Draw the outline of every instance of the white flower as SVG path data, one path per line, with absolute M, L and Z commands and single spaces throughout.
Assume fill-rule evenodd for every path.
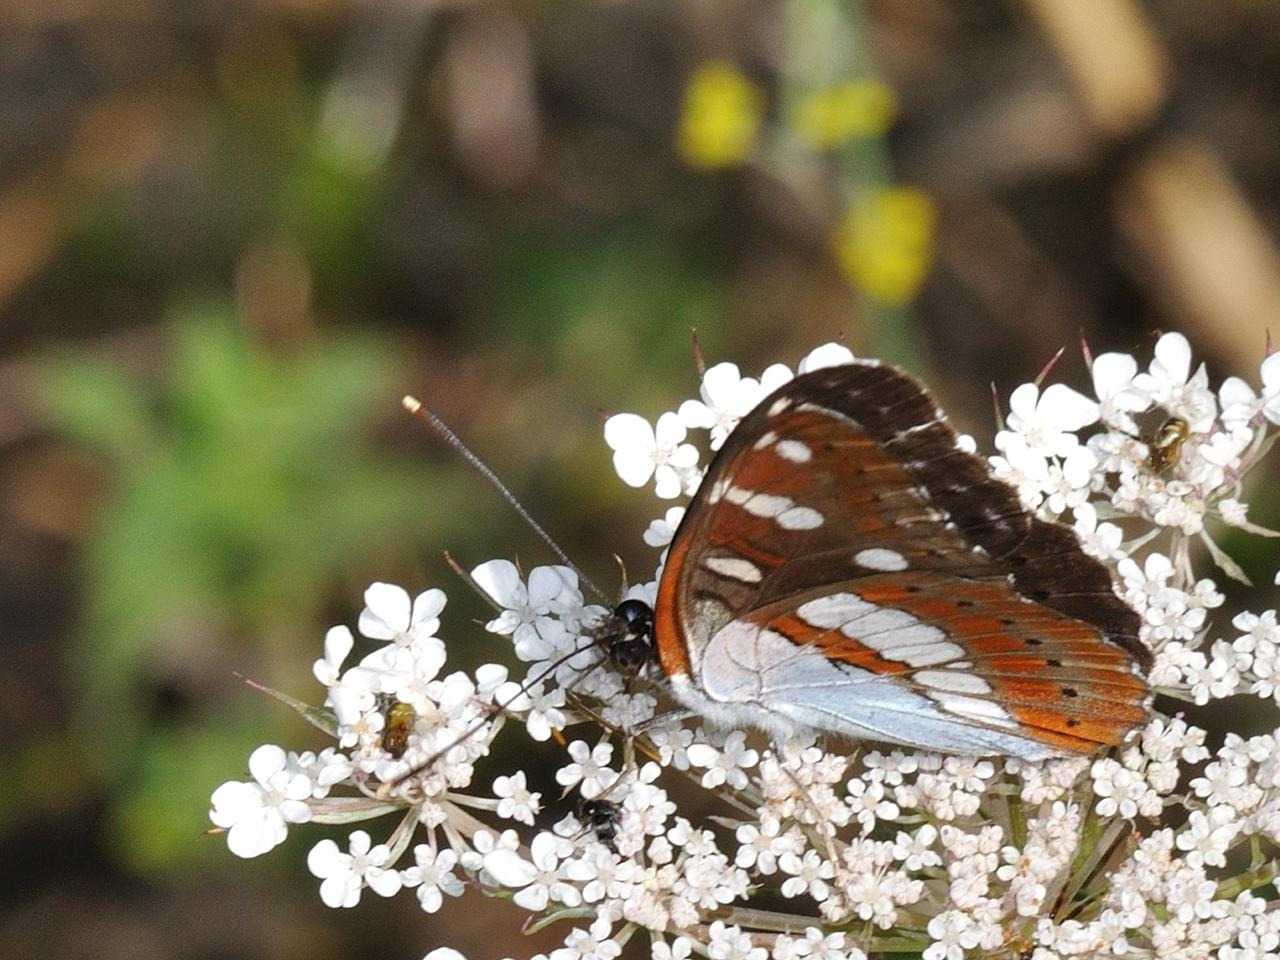
M 411 603 L 408 592 L 401 587 L 389 583 L 376 582 L 367 588 L 364 597 L 366 605 L 359 616 L 358 627 L 361 634 L 371 639 L 394 641 L 403 644 L 435 636 L 440 624 L 439 616 L 448 599 L 440 589 L 430 589 L 418 595 Z
M 1003 430 L 996 436 L 996 444 L 1004 456 L 990 456 L 989 461 L 994 476 L 1016 488 L 1023 504 L 1028 509 L 1034 509 L 1040 505 L 1049 486 L 1050 472 L 1049 463 L 1043 450 L 1033 449 L 1022 435 Z
M 517 820 L 528 825 L 534 825 L 534 816 L 540 809 L 540 794 L 527 789 L 525 772 L 521 770 L 510 776 L 498 776 L 493 783 L 494 796 L 499 799 L 497 810 L 498 816 Z
M 753 749 L 747 749 L 745 745 L 746 735 L 741 731 L 735 731 L 727 737 L 723 748 L 719 750 L 707 743 L 697 743 L 689 747 L 688 756 L 691 766 L 708 768 L 701 780 L 701 786 L 709 789 L 727 783 L 735 789 L 743 789 L 748 785 L 745 769 L 755 766 L 759 754 Z
M 378 708 L 377 695 L 362 683 L 374 676 L 362 671 L 352 670 L 347 673 L 338 685 L 330 688 L 327 701 L 333 708 L 335 718 L 338 724 L 339 746 L 346 748 L 371 742 L 379 735 L 385 724 L 385 718 Z M 350 677 L 355 682 L 347 682 Z
M 806 893 L 818 902 L 824 901 L 829 895 L 828 881 L 834 877 L 834 865 L 829 861 L 823 859 L 815 850 L 808 850 L 802 858 L 788 852 L 779 858 L 779 866 L 783 872 L 793 875 L 781 884 L 781 895 L 790 898 Z
M 1097 463 L 1096 455 L 1087 447 L 1080 446 L 1073 449 L 1058 463 L 1050 465 L 1046 491 L 1049 495 L 1046 504 L 1049 511 L 1056 516 L 1062 514 L 1066 509 L 1080 506 L 1087 500 Z
M 899 831 L 892 848 L 894 858 L 902 862 L 908 870 L 917 871 L 925 867 L 941 865 L 941 856 L 932 848 L 938 837 L 937 828 L 930 824 L 924 824 L 911 833 Z
M 1015 388 L 1009 399 L 1010 412 L 1007 418 L 1008 429 L 1023 436 L 1031 449 L 1050 455 L 1064 457 L 1079 444 L 1073 432 L 1097 421 L 1100 409 L 1095 402 L 1063 384 L 1051 384 L 1042 394 L 1036 384 L 1028 383 Z
M 1221 408 L 1220 418 L 1225 427 L 1230 430 L 1249 425 L 1253 419 L 1263 408 L 1263 401 L 1245 381 L 1238 377 L 1232 376 L 1225 379 L 1219 390 L 1219 401 Z
M 326 747 L 317 755 L 308 751 L 291 758 L 292 762 L 310 779 L 313 785 L 312 795 L 315 799 L 327 796 L 331 788 L 350 777 L 353 768 L 350 757 L 333 747 Z
M 439 616 L 448 600 L 443 591 L 433 588 L 418 595 L 411 603 L 408 593 L 402 588 L 388 583 L 374 583 L 365 592 L 366 608 L 361 612 L 358 625 L 360 632 L 371 639 L 387 640 L 392 642 L 368 655 L 361 660 L 360 668 L 389 675 L 400 674 L 435 675 L 446 661 L 445 644 L 435 634 L 440 624 Z M 383 692 L 394 692 L 396 684 L 389 676 L 383 678 Z
M 651 946 L 651 960 L 688 960 L 692 955 L 692 942 L 686 937 L 678 937 L 669 945 L 662 941 L 655 939 Z
M 548 960 L 612 960 L 620 955 L 622 946 L 610 937 L 612 924 L 607 916 L 600 916 L 591 926 L 589 930 L 573 929 L 566 937 L 564 947 L 552 951 Z
M 1186 337 L 1178 333 L 1167 333 L 1160 337 L 1154 348 L 1154 356 L 1147 373 L 1136 375 L 1132 386 L 1172 413 L 1186 419 L 1192 433 L 1202 433 L 1208 430 L 1216 413 L 1216 399 L 1208 388 L 1207 373 L 1203 364 L 1191 375 L 1192 353 Z
M 307 774 L 289 762 L 286 752 L 277 745 L 262 745 L 251 754 L 248 765 L 255 782 L 228 781 L 215 790 L 211 799 L 210 819 L 217 826 L 227 829 L 227 844 L 232 853 L 243 858 L 256 857 L 283 843 L 287 836 L 289 823 L 305 823 L 311 819 L 312 812 L 306 801 L 313 795 L 314 783 Z
M 963 960 L 966 951 L 978 946 L 980 938 L 972 919 L 961 910 L 948 910 L 934 915 L 927 925 L 927 931 L 933 942 L 922 954 L 923 960 Z
M 1097 509 L 1091 503 L 1085 502 L 1073 507 L 1073 528 L 1079 537 L 1086 552 L 1095 557 L 1107 560 L 1117 560 L 1126 556 L 1122 547 L 1123 531 L 1116 525 L 1108 522 L 1098 523 Z
M 1190 813 L 1186 826 L 1176 839 L 1178 849 L 1186 851 L 1186 861 L 1191 867 L 1213 866 L 1220 867 L 1225 866 L 1225 853 L 1241 828 L 1241 823 L 1234 819 L 1234 812 L 1229 806 L 1215 806 L 1207 814 L 1196 809 Z
M 510 698 L 501 692 L 494 697 L 497 702 L 508 704 L 508 709 L 527 711 L 525 718 L 525 727 L 531 738 L 540 742 L 550 739 L 552 732 L 564 729 L 568 720 L 563 708 L 566 702 L 566 694 L 564 689 L 558 686 L 546 691 L 540 682 L 522 690 L 520 707 L 510 701 Z
M 1137 372 L 1137 361 L 1129 354 L 1107 353 L 1097 357 L 1091 368 L 1094 391 L 1099 401 L 1099 415 L 1103 423 L 1130 434 L 1135 434 L 1139 431 L 1131 414 L 1144 411 L 1150 407 L 1151 400 L 1133 387 L 1133 380 Z
M 830 342 L 816 348 L 803 358 L 798 365 L 798 371 L 802 374 L 825 368 L 850 364 L 855 358 L 851 350 L 842 343 Z M 766 376 L 770 373 L 767 369 Z
M 1122 560 L 1117 569 L 1125 584 L 1125 599 L 1140 612 L 1151 606 L 1158 604 L 1168 591 L 1167 583 L 1174 573 L 1173 565 L 1167 557 L 1159 553 L 1152 553 L 1145 559 L 1143 567 L 1139 568 L 1136 562 L 1131 559 Z
M 1263 385 L 1262 394 L 1263 412 L 1267 420 L 1274 424 L 1280 424 L 1280 353 L 1272 353 L 1263 362 L 1260 369 L 1260 374 Z
M 343 663 L 353 647 L 354 640 L 350 630 L 344 626 L 334 626 L 326 634 L 324 645 L 325 656 L 313 663 L 313 674 L 322 685 L 329 687 L 337 683 Z
M 532 912 L 541 912 L 553 901 L 568 907 L 578 906 L 582 901 L 580 891 L 562 876 L 560 869 L 561 850 L 566 841 L 548 832 L 539 832 L 530 845 L 530 859 L 523 858 L 516 851 L 503 847 L 492 850 L 483 859 L 484 867 L 497 883 L 510 888 L 520 888 L 512 899 L 516 904 Z
M 567 747 L 572 762 L 556 772 L 556 782 L 567 788 L 581 782 L 579 789 L 582 796 L 587 799 L 598 797 L 615 781 L 618 775 L 608 766 L 612 756 L 612 745 L 607 741 L 597 744 L 593 749 L 582 741 L 574 741 Z
M 682 506 L 668 508 L 663 518 L 657 519 L 651 522 L 643 535 L 644 542 L 651 547 L 657 548 L 666 546 L 671 542 L 680 523 L 683 518 L 686 508 Z
M 765 809 L 760 814 L 758 822 L 750 822 L 739 825 L 736 830 L 736 838 L 740 844 L 735 855 L 735 864 L 742 868 L 755 867 L 760 874 L 769 875 L 777 872 L 779 855 L 786 853 L 799 853 L 803 838 L 797 831 L 780 836 L 781 820 Z
M 526 661 L 551 659 L 573 649 L 573 636 L 566 625 L 581 620 L 585 612 L 576 574 L 571 568 L 559 565 L 535 567 L 530 573 L 527 587 L 514 563 L 503 558 L 482 563 L 471 571 L 472 579 L 504 612 L 486 624 L 486 629 L 494 633 L 512 636 L 517 656 Z
M 1247 524 L 1247 515 L 1248 505 L 1234 498 L 1223 498 L 1217 505 L 1220 514 L 1224 522 L 1231 526 L 1242 527 Z
M 753 946 L 749 935 L 736 926 L 729 926 L 718 920 L 712 923 L 708 931 L 707 956 L 713 960 L 767 960 L 766 948 Z
M 613 462 L 619 477 L 631 487 L 643 487 L 652 476 L 655 480 L 655 493 L 661 498 L 672 499 L 689 490 L 695 477 L 698 458 L 697 448 L 685 441 L 686 427 L 675 413 L 663 413 L 655 426 L 636 414 L 624 413 L 611 416 L 604 424 L 605 441 L 614 451 Z
M 860 823 L 865 833 L 873 830 L 878 819 L 894 819 L 901 813 L 898 805 L 885 798 L 885 789 L 883 783 L 876 781 L 869 782 L 861 779 L 854 779 L 848 785 L 848 794 L 846 802 L 850 812 Z
M 416 894 L 424 911 L 430 913 L 438 912 L 443 902 L 443 895 L 458 897 L 465 892 L 464 883 L 452 873 L 458 862 L 458 856 L 454 851 L 448 849 L 437 851 L 427 844 L 420 844 L 414 847 L 415 865 L 401 872 L 403 884 L 406 888 L 416 888 Z
M 348 853 L 342 853 L 335 842 L 329 839 L 322 840 L 313 847 L 307 858 L 308 870 L 322 881 L 320 891 L 322 901 L 331 908 L 350 908 L 358 904 L 363 887 L 367 886 L 380 896 L 389 897 L 401 890 L 402 878 L 399 872 L 390 868 L 391 851 L 384 843 L 372 847 L 370 835 L 361 829 L 351 833 Z
M 750 412 L 762 399 L 792 378 L 791 372 L 783 365 L 774 365 L 767 369 L 760 380 L 741 376 L 739 369 L 734 363 L 719 363 L 707 369 L 700 385 L 701 400 L 689 400 L 681 404 L 678 413 L 679 419 L 686 427 L 710 429 L 710 445 L 713 450 L 718 449 L 740 420 Z

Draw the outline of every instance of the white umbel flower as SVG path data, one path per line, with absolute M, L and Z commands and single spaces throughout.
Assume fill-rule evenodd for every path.
M 370 835 L 361 829 L 351 833 L 348 852 L 343 853 L 334 841 L 329 839 L 322 840 L 313 847 L 308 856 L 307 865 L 312 874 L 322 880 L 320 890 L 321 898 L 326 905 L 333 908 L 350 908 L 358 904 L 362 891 L 366 886 L 382 897 L 392 896 L 401 889 L 403 881 L 399 872 L 390 867 L 391 851 L 385 844 L 373 845 Z
M 654 426 L 637 414 L 623 413 L 612 416 L 606 421 L 604 429 L 606 443 L 614 452 L 613 460 L 616 472 L 623 481 L 634 488 L 644 486 L 652 476 L 655 481 L 655 493 L 661 498 L 672 499 L 687 491 L 695 478 L 698 455 L 697 447 L 685 442 L 686 427 L 675 413 L 664 413 Z
M 287 837 L 288 825 L 308 822 L 313 815 L 306 801 L 311 798 L 315 784 L 305 772 L 291 764 L 285 751 L 277 745 L 263 745 L 254 750 L 249 759 L 249 770 L 255 782 L 232 781 L 223 784 L 212 794 L 210 818 L 215 825 L 227 830 L 227 844 L 232 853 L 244 858 L 256 857 L 284 842 Z

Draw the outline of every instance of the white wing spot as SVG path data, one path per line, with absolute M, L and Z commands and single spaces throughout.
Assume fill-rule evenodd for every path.
M 731 487 L 727 479 L 721 478 L 713 484 L 708 495 L 707 503 L 712 504 L 718 503 L 725 495 L 727 490 Z
M 791 439 L 778 441 L 775 452 L 784 459 L 794 463 L 801 464 L 809 462 L 812 457 L 812 450 L 803 442 Z
M 757 493 L 750 496 L 742 505 L 745 510 L 752 515 L 764 518 L 776 518 L 793 507 L 793 502 L 790 497 Z
M 879 608 L 855 594 L 840 592 L 817 598 L 801 604 L 796 611 L 802 620 L 814 627 L 826 629 L 838 627 Z
M 935 626 L 922 622 L 904 610 L 879 607 L 852 593 L 842 592 L 814 599 L 800 605 L 796 612 L 807 624 L 820 629 L 838 629 L 846 636 L 877 652 L 884 658 L 918 668 L 945 664 L 963 657 L 965 652 L 961 646 L 946 639 L 946 634 Z
M 767 414 L 770 418 L 787 410 L 792 404 L 792 400 L 788 397 L 783 396 L 777 399 L 770 407 Z
M 940 693 L 936 693 L 931 696 L 944 710 L 960 716 L 979 720 L 995 726 L 1011 729 L 1018 729 L 1020 725 L 998 704 L 990 700 Z
M 905 557 L 896 551 L 885 548 L 869 548 L 858 552 L 853 559 L 857 564 L 865 568 L 885 572 L 897 572 L 907 569 L 909 565 Z
M 758 583 L 762 578 L 761 570 L 751 562 L 743 558 L 725 557 L 707 557 L 703 562 L 704 566 L 716 573 L 726 577 L 748 583 Z
M 976 696 L 985 696 L 992 694 L 992 687 L 980 676 L 973 673 L 960 673 L 948 670 L 923 670 L 915 674 L 915 680 L 938 691 Z
M 761 450 L 768 447 L 778 439 L 778 435 L 773 431 L 767 431 L 753 444 L 753 449 L 757 450 Z
M 806 507 L 792 507 L 777 515 L 777 521 L 784 529 L 793 530 L 802 530 L 819 528 L 824 522 L 824 517 L 819 511 Z
M 963 649 L 954 643 L 943 641 L 932 641 L 907 645 L 886 645 L 880 652 L 883 658 L 907 663 L 911 667 L 927 667 L 947 664 L 956 657 L 963 654 Z M 921 626 L 923 630 L 934 630 L 934 628 Z

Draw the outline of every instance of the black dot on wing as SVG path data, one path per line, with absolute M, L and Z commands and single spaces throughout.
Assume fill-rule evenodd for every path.
M 1078 696 L 1078 692 L 1075 688 L 1067 687 L 1061 688 L 1061 693 L 1068 698 L 1073 698 Z
M 1042 645 L 1043 641 L 1037 638 L 1027 638 L 1025 641 L 1027 645 L 1032 646 L 1037 646 Z
M 971 607 L 975 605 L 975 601 L 963 599 L 959 599 L 955 601 L 955 606 L 963 608 Z M 1008 621 L 1001 621 L 1007 626 Z
M 1058 659 L 1054 658 L 1055 659 L 1046 659 L 1046 666 L 1053 667 L 1062 667 L 1062 661 Z
M 1065 725 L 1069 728 L 1077 727 L 1080 723 L 1079 719 L 1075 718 L 1068 718 Z

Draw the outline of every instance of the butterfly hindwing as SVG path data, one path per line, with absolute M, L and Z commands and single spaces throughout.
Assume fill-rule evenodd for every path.
M 857 363 L 800 376 L 766 399 L 742 421 L 715 458 L 674 539 L 660 586 L 655 621 L 659 655 L 678 695 L 704 713 L 744 704 L 746 722 L 782 728 L 788 723 L 956 752 L 1037 756 L 1079 753 L 1119 741 L 1146 716 L 1147 687 L 1134 668 L 1145 665 L 1136 615 L 1114 594 L 1106 567 L 1086 555 L 1070 529 L 1034 518 L 1022 509 L 1013 489 L 991 477 L 983 460 L 963 450 L 931 397 L 911 378 L 890 368 Z

